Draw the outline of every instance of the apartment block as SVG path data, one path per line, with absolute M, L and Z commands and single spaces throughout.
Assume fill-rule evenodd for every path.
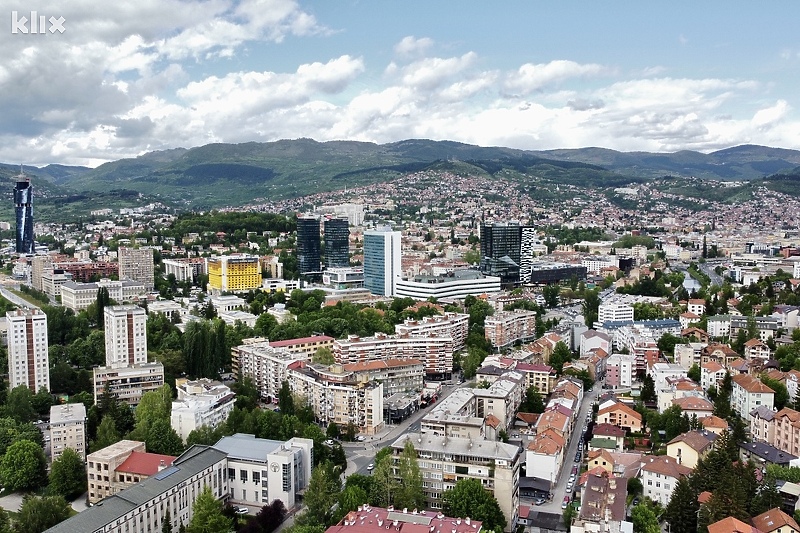
M 289 365 L 297 361 L 303 361 L 308 359 L 309 355 L 292 353 L 281 347 L 277 348 L 270 345 L 268 341 L 261 339 L 246 339 L 243 345 L 232 347 L 232 369 L 234 373 L 252 379 L 256 387 L 260 391 L 261 397 L 269 401 L 277 398 L 283 382 L 289 379 L 287 369 Z
M 144 284 L 137 281 L 128 280 L 118 281 L 107 279 L 102 279 L 98 282 L 84 283 L 73 281 L 68 281 L 61 286 L 61 297 L 63 306 L 76 312 L 86 309 L 97 300 L 98 289 L 104 288 L 108 291 L 109 297 L 119 303 L 135 302 L 146 297 L 147 291 Z
M 51 405 L 50 414 L 51 440 L 51 460 L 55 460 L 63 454 L 65 449 L 69 448 L 75 451 L 83 461 L 86 456 L 86 433 L 85 429 L 86 419 L 86 409 L 84 403 Z
M 644 461 L 640 470 L 640 474 L 643 487 L 643 495 L 658 503 L 664 508 L 668 504 L 677 483 L 681 478 L 689 475 L 692 471 L 689 467 L 679 464 L 676 460 L 671 457 L 665 456 L 646 456 Z
M 774 414 L 771 423 L 771 431 L 774 440 L 767 443 L 778 449 L 796 456 L 800 456 L 800 412 L 785 407 Z
M 44 272 L 49 269 L 52 269 L 53 265 L 53 258 L 48 255 L 36 255 L 31 260 L 31 284 L 35 290 L 43 291 L 42 284 L 42 277 Z
M 147 362 L 147 338 L 146 323 L 147 317 L 146 312 L 143 308 L 133 305 L 124 305 L 122 306 L 109 306 L 104 308 L 105 347 L 107 367 L 117 368 L 137 364 L 143 364 Z
M 53 267 L 62 270 L 66 273 L 70 274 L 73 281 L 82 282 L 90 282 L 94 279 L 101 278 L 109 278 L 113 275 L 118 274 L 118 264 L 111 262 L 72 261 L 71 261 L 62 261 L 53 263 Z
M 333 355 L 337 362 L 344 364 L 375 360 L 382 360 L 390 358 L 405 359 L 417 359 L 424 362 L 427 379 L 436 380 L 443 380 L 450 379 L 452 373 L 453 359 L 453 337 L 436 337 L 409 335 L 388 335 L 378 332 L 375 336 L 362 338 L 356 335 L 351 335 L 346 339 L 337 339 L 333 345 Z
M 324 365 L 310 364 L 303 361 L 296 361 L 288 367 L 288 382 L 293 393 L 303 396 L 314 412 L 318 420 L 323 424 L 334 422 L 341 427 L 353 423 L 363 434 L 375 434 L 384 427 L 383 408 L 384 388 L 383 384 L 375 381 L 358 381 Z
M 260 264 L 258 256 L 242 254 L 237 255 L 210 257 L 207 261 L 207 266 L 209 279 L 208 284 L 209 292 L 216 294 L 223 292 L 244 292 L 261 288 L 262 278 Z
M 381 361 L 370 361 L 341 365 L 332 365 L 329 369 L 333 371 L 341 371 L 344 381 L 348 375 L 358 382 L 378 381 L 383 384 L 385 398 L 395 394 L 412 393 L 418 393 L 423 390 L 425 373 L 423 362 L 413 359 L 388 359 Z
M 314 356 L 318 349 L 323 348 L 332 349 L 334 338 L 326 335 L 316 335 L 310 337 L 291 339 L 279 341 L 273 341 L 269 342 L 270 346 L 277 349 L 281 349 L 293 354 L 298 354 L 310 359 Z
M 525 342 L 534 340 L 536 337 L 536 319 L 537 315 L 536 312 L 519 309 L 512 311 L 506 311 L 498 312 L 491 316 L 486 317 L 485 324 L 485 337 L 494 347 L 501 348 L 506 347 L 518 342 Z
M 636 365 L 636 356 L 629 354 L 613 354 L 606 359 L 606 369 L 605 382 L 607 386 L 614 388 L 627 388 L 632 386 L 633 378 L 635 377 Z
M 598 322 L 603 323 L 609 321 L 634 321 L 634 312 L 633 305 L 626 302 L 610 301 L 601 303 L 598 308 Z
M 196 445 L 174 460 L 171 465 L 133 486 L 104 499 L 101 505 L 95 505 L 46 530 L 47 533 L 68 533 L 83 532 L 108 533 L 161 531 L 166 517 L 170 517 L 172 530 L 177 531 L 181 524 L 189 524 L 193 515 L 193 504 L 203 489 L 208 486 L 216 498 L 224 501 L 229 493 L 226 454 L 211 447 Z M 106 470 L 103 466 L 104 478 Z
M 339 523 L 328 528 L 324 533 L 384 533 L 386 526 L 390 525 L 402 533 L 411 533 L 423 530 L 445 532 L 449 529 L 451 533 L 481 533 L 483 524 L 468 517 L 464 518 L 448 517 L 441 513 L 435 513 L 424 510 L 418 511 L 403 509 L 396 509 L 392 506 L 385 508 L 378 508 L 367 505 L 363 505 L 347 514 Z
M 171 426 L 185 442 L 190 433 L 196 429 L 204 426 L 215 428 L 225 421 L 234 407 L 236 394 L 228 387 L 220 382 L 204 378 L 191 381 L 185 378 L 176 379 L 177 399 L 172 402 L 171 419 Z
M 507 531 L 512 531 L 516 528 L 519 504 L 519 478 L 522 453 L 519 446 L 496 441 L 438 436 L 428 433 L 410 433 L 400 437 L 391 445 L 395 462 L 398 461 L 407 440 L 415 447 L 418 458 L 418 462 L 423 479 L 423 488 L 428 508 L 435 509 L 442 509 L 442 494 L 447 490 L 454 487 L 459 479 L 478 479 L 485 489 L 493 494 L 499 504 L 507 523 Z
M 154 289 L 154 260 L 153 249 L 149 248 L 138 248 L 120 247 L 118 251 L 118 275 L 120 280 L 133 280 L 142 283 L 148 291 Z
M 306 488 L 310 480 L 313 462 L 313 440 L 296 437 L 285 442 L 258 438 L 247 434 L 236 434 L 224 437 L 212 447 L 227 455 L 227 481 L 230 488 L 228 503 L 246 508 L 254 515 L 264 506 L 277 499 L 282 501 L 287 509 L 293 509 L 298 503 L 296 496 Z
M 87 464 L 88 499 L 90 504 L 94 504 L 107 497 L 111 496 L 140 482 L 171 466 L 176 457 L 165 455 L 146 453 L 145 442 L 123 440 L 86 456 Z
M 60 269 L 46 269 L 42 274 L 41 278 L 42 284 L 42 291 L 52 298 L 54 299 L 61 296 L 61 289 L 64 284 L 72 280 L 71 274 L 67 273 Z
M 163 259 L 162 264 L 165 269 L 165 277 L 171 274 L 175 276 L 176 281 L 181 282 L 187 281 L 192 282 L 200 276 L 207 273 L 207 268 L 205 258 L 182 258 L 180 259 Z
M 123 367 L 100 367 L 93 370 L 94 390 L 94 399 L 96 403 L 106 387 L 115 396 L 132 407 L 138 405 L 144 393 L 155 390 L 164 385 L 164 368 L 162 363 L 158 362 L 135 364 Z
M 746 374 L 739 374 L 732 377 L 733 387 L 731 397 L 731 406 L 736 413 L 742 418 L 747 420 L 751 411 L 759 406 L 764 405 L 772 409 L 774 402 L 774 391 L 766 385 L 762 383 L 758 377 Z
M 443 315 L 438 315 L 426 317 L 420 320 L 407 319 L 403 323 L 395 326 L 395 333 L 398 335 L 421 336 L 436 336 L 451 337 L 453 340 L 453 347 L 454 351 L 462 350 L 466 345 L 466 341 L 469 331 L 469 315 L 461 313 L 452 313 L 448 312 Z
M 543 364 L 517 363 L 513 369 L 522 374 L 525 378 L 525 391 L 532 386 L 537 388 L 543 397 L 550 393 L 557 376 L 555 371 L 552 367 Z
M 39 309 L 19 309 L 6 312 L 7 325 L 8 361 L 9 387 L 12 389 L 20 385 L 28 386 L 35 393 L 42 389 L 50 390 L 47 315 Z

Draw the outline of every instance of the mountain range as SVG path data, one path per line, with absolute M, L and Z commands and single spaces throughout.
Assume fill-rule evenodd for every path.
M 483 147 L 456 142 L 415 139 L 385 144 L 350 141 L 317 142 L 310 138 L 262 143 L 212 144 L 189 149 L 180 148 L 147 153 L 138 157 L 108 162 L 93 169 L 79 166 L 51 165 L 39 168 L 27 167 L 24 172 L 34 180 L 38 204 L 46 207 L 51 200 L 57 208 L 53 213 L 61 216 L 71 211 L 64 205 L 92 203 L 96 207 L 113 200 L 135 204 L 156 199 L 178 207 L 202 209 L 298 196 L 315 192 L 340 189 L 389 180 L 409 172 L 427 170 L 443 170 L 488 175 L 502 173 L 503 177 L 525 181 L 590 183 L 600 186 L 615 186 L 667 176 L 732 181 L 766 180 L 791 193 L 800 181 L 800 151 L 752 145 L 737 146 L 706 154 L 692 151 L 669 153 L 623 152 L 600 148 L 591 148 L 530 151 L 498 147 Z M 0 163 L 0 177 L 11 178 L 19 173 L 19 166 Z M 10 206 L 0 206 L 0 214 L 5 214 Z

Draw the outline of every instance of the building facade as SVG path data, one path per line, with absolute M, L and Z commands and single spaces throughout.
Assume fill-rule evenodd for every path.
M 176 380 L 177 400 L 172 402 L 171 426 L 185 442 L 190 433 L 196 429 L 205 426 L 213 429 L 226 421 L 235 404 L 235 394 L 225 385 L 220 382 L 204 378 L 192 381 L 185 378 Z
M 486 317 L 485 324 L 485 338 L 491 343 L 493 347 L 500 348 L 506 347 L 518 342 L 524 342 L 536 339 L 536 312 L 518 309 L 513 311 L 506 311 L 498 312 L 493 315 Z
M 223 292 L 244 292 L 261 288 L 262 281 L 261 271 L 258 257 L 244 254 L 210 257 L 207 262 L 208 275 L 209 279 L 208 284 L 209 291 L 215 294 Z
M 397 279 L 395 285 L 397 297 L 408 297 L 420 300 L 426 300 L 433 298 L 440 300 L 463 298 L 470 295 L 479 295 L 491 293 L 497 293 L 501 291 L 501 277 L 485 275 L 475 270 L 455 270 L 442 275 L 405 277 Z
M 106 366 L 116 368 L 138 364 L 143 364 L 147 362 L 147 338 L 146 323 L 147 317 L 146 312 L 143 308 L 133 305 L 124 305 L 120 306 L 108 306 L 104 308 L 105 349 L 106 353 Z
M 30 178 L 21 171 L 19 175 L 15 177 L 15 186 L 13 190 L 15 209 L 16 226 L 15 231 L 15 251 L 19 254 L 34 254 L 35 252 L 33 206 L 32 208 L 33 190 L 31 185 Z
M 438 336 L 452 337 L 453 341 L 453 348 L 455 352 L 466 347 L 466 341 L 469 331 L 469 315 L 464 313 L 453 313 L 447 312 L 443 315 L 436 315 L 422 318 L 421 320 L 407 319 L 401 324 L 395 325 L 395 333 L 399 335 Z
M 334 341 L 332 352 L 337 363 L 346 364 L 367 361 L 384 360 L 392 358 L 401 359 L 416 359 L 424 362 L 427 379 L 438 380 L 446 380 L 451 378 L 454 346 L 452 337 L 415 335 L 388 335 L 378 332 L 375 336 L 362 338 L 352 334 L 346 339 L 338 339 Z
M 333 218 L 325 220 L 324 224 L 325 264 L 326 269 L 335 268 L 344 268 L 349 267 L 349 223 L 347 219 L 341 218 Z
M 236 374 L 252 379 L 262 398 L 271 401 L 277 398 L 283 382 L 288 379 L 287 367 L 294 362 L 310 359 L 310 355 L 291 352 L 283 348 L 272 347 L 266 339 L 253 339 L 253 341 L 232 348 L 232 371 Z
M 54 461 L 60 457 L 67 448 L 74 450 L 83 461 L 86 456 L 87 439 L 85 430 L 86 420 L 86 409 L 83 403 L 51 405 L 50 414 L 51 442 L 51 460 Z
M 157 362 L 148 363 L 136 364 L 120 367 L 101 367 L 93 369 L 94 395 L 95 404 L 107 386 L 111 394 L 132 407 L 138 405 L 144 393 L 158 389 L 165 384 L 163 363 Z
M 372 294 L 384 296 L 394 296 L 396 282 L 401 274 L 401 233 L 387 228 L 382 230 L 371 230 L 364 233 L 363 247 L 364 285 Z
M 134 280 L 115 281 L 108 279 L 102 279 L 97 282 L 82 283 L 73 280 L 64 282 L 60 288 L 62 305 L 76 313 L 87 308 L 97 300 L 98 289 L 105 288 L 108 292 L 110 298 L 121 304 L 140 300 L 146 296 L 147 291 L 144 284 Z
M 119 267 L 118 274 L 120 280 L 133 280 L 142 283 L 147 290 L 153 290 L 154 286 L 154 260 L 153 249 L 149 248 L 140 248 L 120 247 L 118 251 Z
M 400 437 L 391 445 L 394 460 L 398 461 L 406 442 L 410 441 L 414 447 L 418 457 L 418 462 L 423 479 L 423 489 L 428 507 L 432 509 L 442 509 L 442 494 L 447 490 L 454 487 L 458 479 L 478 479 L 486 490 L 492 493 L 496 499 L 507 521 L 506 531 L 515 531 L 519 505 L 519 478 L 522 453 L 519 446 L 500 442 L 479 439 L 451 438 L 424 433 L 410 433 Z
M 12 389 L 20 385 L 28 386 L 35 393 L 42 389 L 50 390 L 47 317 L 45 313 L 38 309 L 19 309 L 6 312 L 8 327 L 8 361 L 9 387 Z
M 321 272 L 321 265 L 320 230 L 320 221 L 316 218 L 304 218 L 297 218 L 297 261 L 298 271 L 301 275 L 313 272 Z

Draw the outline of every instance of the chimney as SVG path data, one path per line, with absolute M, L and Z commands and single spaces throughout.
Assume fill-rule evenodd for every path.
M 408 510 L 405 506 L 403 509 L 403 514 L 407 514 Z
M 160 460 L 158 468 L 158 471 L 161 471 L 165 469 L 166 468 L 166 464 L 164 459 Z
M 465 522 L 468 525 L 470 525 L 471 521 L 470 517 L 466 517 Z

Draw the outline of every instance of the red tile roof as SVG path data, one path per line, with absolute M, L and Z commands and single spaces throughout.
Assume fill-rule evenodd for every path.
M 284 347 L 313 342 L 325 342 L 329 341 L 331 342 L 335 339 L 332 337 L 322 335 L 320 336 L 316 336 L 292 339 L 280 341 L 272 341 L 268 344 L 272 347 Z
M 133 451 L 127 459 L 117 467 L 116 471 L 121 472 L 151 476 L 158 472 L 162 459 L 164 462 L 164 466 L 170 466 L 176 457 L 172 456 L 143 452 L 139 452 Z

